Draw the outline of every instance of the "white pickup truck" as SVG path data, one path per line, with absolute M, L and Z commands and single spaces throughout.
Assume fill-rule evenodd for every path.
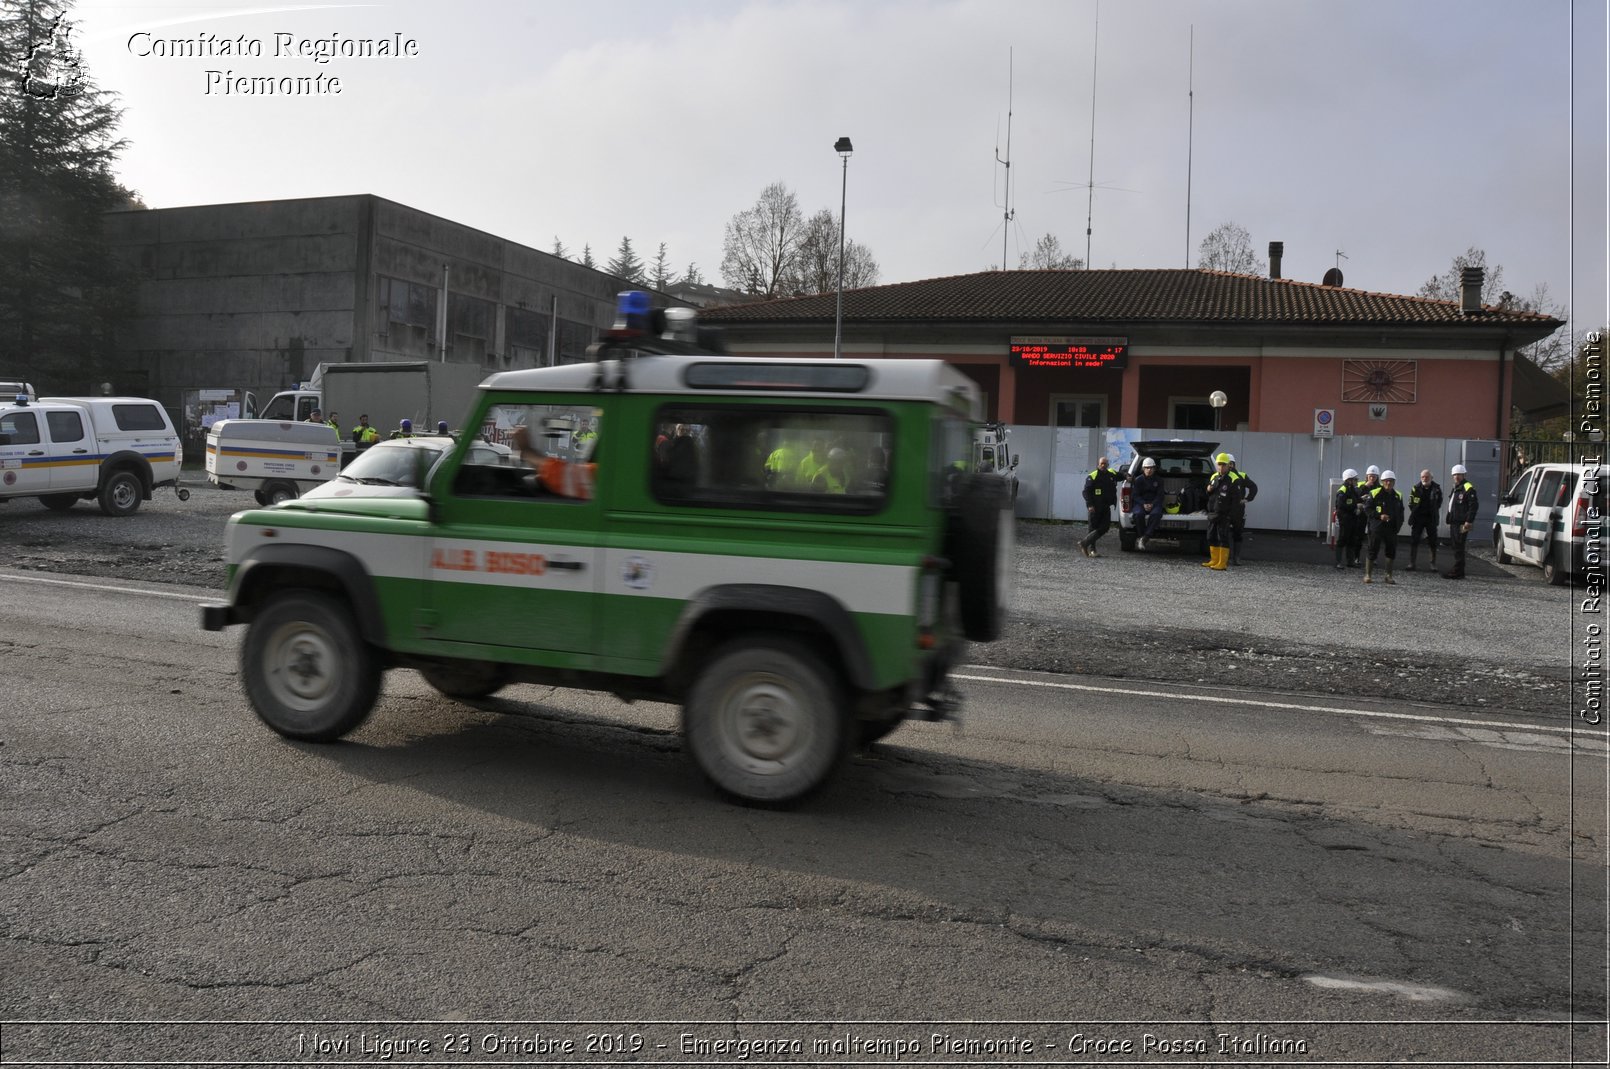
M 265 506 L 291 499 L 333 478 L 339 470 L 342 446 L 337 430 L 327 424 L 256 419 L 229 419 L 215 422 L 208 430 L 205 454 L 205 468 L 209 481 L 225 489 L 245 489 L 253 491 L 258 503 Z
M 134 513 L 156 488 L 172 486 L 183 501 L 190 493 L 178 487 L 181 464 L 179 437 L 163 407 L 152 399 L 131 397 L 47 397 L 32 401 L 24 396 L 0 403 L 0 502 L 19 497 L 36 497 L 51 510 L 67 510 L 80 500 L 95 499 L 106 515 L 125 516 Z

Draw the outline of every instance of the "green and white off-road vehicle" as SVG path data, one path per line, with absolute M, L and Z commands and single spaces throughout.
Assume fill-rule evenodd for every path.
M 240 668 L 249 703 L 270 727 L 291 739 L 333 740 L 355 729 L 375 705 L 384 668 L 412 667 L 447 697 L 480 700 L 513 682 L 542 682 L 681 704 L 687 749 L 715 787 L 742 801 L 776 805 L 800 798 L 825 783 L 849 752 L 892 731 L 907 717 L 939 719 L 957 714 L 957 696 L 946 676 L 967 640 L 990 641 L 1000 634 L 1011 571 L 1012 521 L 1005 481 L 971 471 L 980 395 L 968 378 L 940 362 L 917 360 L 787 360 L 716 355 L 696 345 L 686 320 L 663 334 L 664 314 L 647 310 L 639 295 L 622 295 L 627 310 L 585 364 L 500 373 L 487 378 L 466 426 L 514 447 L 513 456 L 489 463 L 469 434 L 447 453 L 420 450 L 413 495 L 322 497 L 236 514 L 227 526 L 228 603 L 202 609 L 205 629 L 247 623 Z

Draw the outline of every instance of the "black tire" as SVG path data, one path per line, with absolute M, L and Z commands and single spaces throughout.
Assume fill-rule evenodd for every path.
M 688 696 L 684 710 L 685 733 L 690 754 L 703 774 L 722 793 L 745 804 L 780 806 L 799 801 L 821 787 L 841 765 L 848 752 L 850 733 L 840 681 L 814 653 L 788 638 L 760 638 L 737 640 L 720 649 L 701 671 Z
M 79 494 L 71 493 L 60 493 L 58 494 L 48 494 L 40 496 L 39 500 L 44 506 L 53 511 L 66 511 L 74 507 L 79 498 Z
M 287 738 L 318 742 L 334 740 L 356 728 L 370 713 L 378 695 L 383 670 L 373 648 L 364 642 L 349 612 L 330 596 L 314 591 L 294 590 L 276 595 L 251 623 L 241 651 L 241 674 L 248 701 L 266 725 Z
M 451 661 L 420 667 L 419 672 L 431 686 L 446 697 L 462 700 L 474 700 L 491 696 L 507 684 L 509 679 L 507 666 L 481 661 Z
M 1560 568 L 1552 558 L 1548 558 L 1543 561 L 1542 570 L 1544 580 L 1551 585 L 1565 585 L 1569 574 L 1564 570 Z
M 144 491 L 141 481 L 133 471 L 123 469 L 112 473 L 105 479 L 98 494 L 98 504 L 103 513 L 109 516 L 128 516 L 137 511 L 142 500 Z
M 971 641 L 993 641 L 1001 636 L 1005 617 L 1005 601 L 1015 520 L 1009 506 L 1007 490 L 1003 480 L 992 476 L 970 475 L 963 478 L 957 489 L 955 509 L 951 516 L 945 550 L 958 586 L 958 597 L 963 634 Z
M 1512 558 L 1508 554 L 1503 545 L 1501 529 L 1496 526 L 1493 529 L 1494 554 L 1496 562 L 1502 565 L 1510 563 Z
M 1119 543 L 1121 551 L 1126 552 L 1131 552 L 1135 551 L 1137 542 L 1137 534 L 1132 530 L 1120 530 L 1119 535 Z
M 294 484 L 281 481 L 274 481 L 264 485 L 261 491 L 261 501 L 266 506 L 271 506 L 300 496 Z

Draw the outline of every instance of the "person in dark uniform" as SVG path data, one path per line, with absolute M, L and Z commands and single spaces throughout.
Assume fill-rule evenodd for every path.
M 1231 533 L 1233 517 L 1238 506 L 1242 504 L 1240 483 L 1230 473 L 1229 453 L 1219 453 L 1215 459 L 1217 470 L 1209 479 L 1207 487 L 1207 512 L 1211 518 L 1208 534 L 1210 558 L 1203 566 L 1216 570 L 1227 570 L 1231 552 Z
M 1096 558 L 1095 543 L 1110 527 L 1111 511 L 1116 499 L 1117 479 L 1110 470 L 1107 458 L 1103 456 L 1097 461 L 1097 467 L 1088 474 L 1083 489 L 1083 498 L 1087 506 L 1089 521 L 1089 531 L 1079 544 L 1082 551 L 1087 557 Z
M 1440 521 L 1443 491 L 1428 469 L 1421 472 L 1418 482 L 1411 488 L 1408 499 L 1408 519 L 1411 529 L 1409 562 L 1406 570 L 1416 571 L 1417 555 L 1422 534 L 1428 543 L 1431 569 L 1436 570 L 1438 541 L 1437 531 Z
M 1475 522 L 1480 501 L 1475 488 L 1466 478 L 1467 470 L 1463 464 L 1455 464 L 1452 469 L 1452 485 L 1448 497 L 1447 521 L 1450 527 L 1450 540 L 1453 550 L 1453 566 L 1443 577 L 1450 579 L 1465 579 L 1466 548 L 1468 536 Z
M 1393 572 L 1398 533 L 1405 516 L 1404 503 L 1401 494 L 1395 489 L 1396 473 L 1389 469 L 1380 474 L 1380 484 L 1370 492 L 1367 510 L 1369 526 L 1368 556 L 1364 565 L 1364 583 L 1371 583 L 1373 569 L 1379 553 L 1384 549 L 1386 561 L 1385 584 L 1394 585 Z
M 1138 536 L 1137 547 L 1143 550 L 1147 548 L 1147 541 L 1155 532 L 1165 511 L 1162 480 L 1156 473 L 1156 462 L 1152 457 L 1145 457 L 1142 462 L 1142 472 L 1131 481 L 1131 508 L 1134 528 Z
M 1338 570 L 1357 565 L 1360 545 L 1362 540 L 1363 500 L 1356 469 L 1349 468 L 1343 471 L 1343 482 L 1333 497 L 1333 511 L 1338 527 L 1336 539 L 1335 566 Z
M 1239 499 L 1235 504 L 1232 519 L 1230 555 L 1229 564 L 1239 566 L 1241 563 L 1241 548 L 1244 536 L 1246 512 L 1246 505 L 1254 500 L 1258 491 L 1256 483 L 1245 473 L 1239 470 L 1233 454 L 1227 454 L 1229 458 L 1229 474 L 1239 484 Z

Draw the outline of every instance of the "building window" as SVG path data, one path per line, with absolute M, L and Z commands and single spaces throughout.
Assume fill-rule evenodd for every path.
M 572 321 L 561 318 L 558 325 L 556 363 L 561 365 L 585 362 L 587 346 L 593 341 L 597 331 L 590 325 Z
M 1106 398 L 1102 396 L 1080 395 L 1054 395 L 1051 399 L 1051 425 L 1057 427 L 1093 428 L 1106 426 Z
M 506 309 L 506 350 L 512 364 L 517 367 L 545 366 L 548 349 L 551 319 L 549 315 L 516 307 Z
M 462 294 L 450 293 L 448 299 L 448 332 L 453 360 L 467 363 L 483 363 L 493 346 L 496 306 L 492 302 Z
M 377 283 L 378 306 L 377 322 L 393 350 L 410 349 L 424 351 L 433 339 L 436 325 L 437 291 L 434 287 L 381 276 Z
M 1168 400 L 1169 428 L 1181 430 L 1204 430 L 1211 431 L 1215 429 L 1215 411 L 1206 397 L 1170 397 Z

